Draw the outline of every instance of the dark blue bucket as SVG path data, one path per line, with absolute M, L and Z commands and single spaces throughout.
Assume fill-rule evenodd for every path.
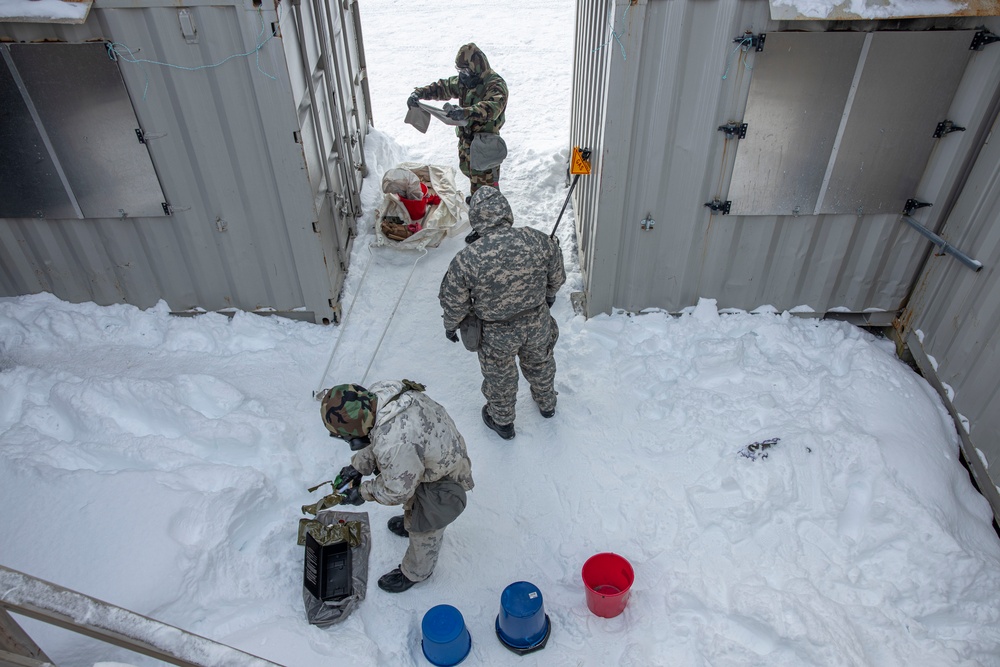
M 471 636 L 466 627 L 461 612 L 451 605 L 437 605 L 426 612 L 422 620 L 422 650 L 428 661 L 439 667 L 449 667 L 461 663 L 471 650 Z
M 544 648 L 551 631 L 550 618 L 545 614 L 542 594 L 537 587 L 529 582 L 521 581 L 513 583 L 506 587 L 501 596 L 501 609 L 496 620 L 496 633 L 498 638 L 505 647 L 521 655 Z

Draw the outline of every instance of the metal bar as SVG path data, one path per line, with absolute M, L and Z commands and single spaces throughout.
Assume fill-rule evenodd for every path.
M 324 59 L 323 74 L 327 92 L 329 122 L 333 130 L 338 161 L 346 190 L 345 197 L 348 203 L 349 212 L 356 218 L 361 214 L 360 196 L 357 184 L 353 174 L 353 152 L 347 142 L 345 134 L 348 130 L 348 123 L 342 103 L 343 93 L 339 62 L 336 53 L 336 48 L 333 43 L 334 33 L 329 4 L 320 0 L 313 0 L 313 8 L 315 19 L 320 35 L 320 57 Z M 334 71 L 331 76 L 331 65 Z
M 182 667 L 282 667 L 278 664 L 86 595 L 0 565 L 0 606 L 10 611 Z
M 85 219 L 84 215 L 48 134 L 41 120 L 40 116 L 21 76 L 11 56 L 7 45 L 3 45 L 0 50 L 16 85 L 21 94 L 38 132 L 43 142 L 59 178 L 78 218 Z
M 558 216 L 557 221 L 550 234 L 550 238 L 554 238 L 564 212 L 570 200 L 571 195 L 579 180 L 581 174 L 575 174 L 563 205 Z
M 354 28 L 354 34 L 358 55 L 362 90 L 364 97 L 366 115 L 369 123 L 374 127 L 373 116 L 373 107 L 371 99 L 369 83 L 367 75 L 367 66 L 363 42 L 362 25 L 360 14 L 359 3 L 355 0 L 344 0 L 351 4 L 351 12 Z M 361 151 L 363 161 L 364 151 Z M 364 169 L 368 170 L 366 164 Z
M 982 263 L 970 257 L 949 243 L 944 239 L 928 229 L 910 217 L 905 215 L 901 218 L 915 230 L 927 238 L 939 248 L 943 254 L 948 254 L 953 256 L 969 268 L 976 272 L 980 271 L 983 267 Z

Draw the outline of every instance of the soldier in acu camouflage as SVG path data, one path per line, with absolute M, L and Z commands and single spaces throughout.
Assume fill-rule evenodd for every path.
M 468 121 L 465 126 L 457 127 L 459 161 L 461 172 L 470 179 L 472 194 L 484 185 L 497 185 L 499 181 L 499 166 L 487 171 L 471 170 L 469 153 L 472 140 L 476 133 L 491 133 L 498 134 L 505 121 L 504 113 L 509 92 L 503 78 L 491 68 L 486 56 L 473 42 L 463 46 L 459 49 L 455 63 L 458 74 L 421 87 L 415 88 L 408 101 L 409 106 L 415 106 L 420 99 L 435 100 L 458 100 L 459 108 L 453 110 L 453 118 Z
M 355 485 L 344 493 L 344 504 L 359 505 L 369 500 L 385 505 L 403 505 L 403 516 L 390 518 L 388 526 L 392 532 L 409 538 L 409 545 L 399 567 L 382 576 L 378 583 L 384 591 L 401 592 L 431 576 L 437 562 L 445 527 L 465 509 L 465 495 L 474 485 L 465 441 L 445 409 L 422 391 L 422 386 L 406 381 L 379 381 L 366 388 L 355 385 L 340 385 L 327 392 L 321 409 L 324 423 L 332 435 L 349 441 L 354 452 L 350 465 L 341 470 L 342 479 L 355 479 Z M 358 482 L 362 478 L 373 474 L 377 476 Z
M 561 250 L 557 242 L 539 230 L 525 227 L 514 228 L 512 211 L 506 198 L 495 188 L 484 186 L 472 196 L 469 214 L 471 224 L 481 237 L 479 241 L 462 249 L 453 259 L 441 283 L 439 295 L 447 338 L 457 341 L 456 331 L 465 317 L 473 311 L 482 321 L 482 338 L 478 354 L 483 376 L 482 392 L 487 401 L 481 413 L 485 423 L 505 439 L 513 438 L 518 377 L 515 358 L 519 361 L 522 374 L 529 383 L 532 396 L 544 418 L 554 416 L 556 404 L 554 347 L 558 337 L 558 326 L 548 311 L 566 278 Z

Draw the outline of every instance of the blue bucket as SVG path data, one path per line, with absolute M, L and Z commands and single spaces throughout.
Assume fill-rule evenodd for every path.
M 471 636 L 466 627 L 461 612 L 454 606 L 441 604 L 434 607 L 427 611 L 422 620 L 422 648 L 424 655 L 430 663 L 439 667 L 448 667 L 461 663 L 471 651 Z
M 501 596 L 501 609 L 496 620 L 496 633 L 498 638 L 505 647 L 521 655 L 544 648 L 551 632 L 550 618 L 545 614 L 542 594 L 538 588 L 530 582 L 520 581 L 511 584 L 505 588 Z

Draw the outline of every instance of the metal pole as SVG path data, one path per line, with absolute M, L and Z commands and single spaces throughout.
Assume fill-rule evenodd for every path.
M 966 266 L 976 272 L 980 271 L 983 267 L 982 263 L 970 257 L 949 243 L 944 239 L 922 225 L 909 216 L 903 215 L 902 219 L 916 231 L 927 238 L 940 248 L 943 254 L 950 254 Z
M 574 177 L 561 210 L 557 219 L 557 221 L 550 235 L 550 238 L 554 238 L 564 212 L 570 200 L 572 193 L 580 178 L 580 174 L 574 175 Z

